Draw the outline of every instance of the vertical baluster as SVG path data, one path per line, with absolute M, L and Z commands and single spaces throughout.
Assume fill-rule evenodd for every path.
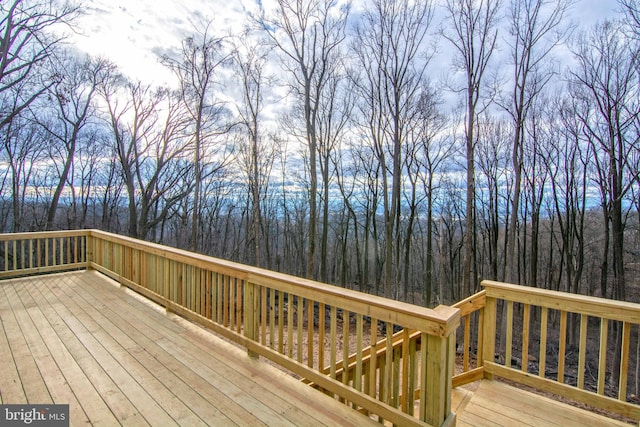
M 73 238 L 69 237 L 65 239 L 67 243 L 66 246 L 67 258 L 66 263 L 70 264 L 73 262 L 72 259 L 71 255 L 72 243 L 72 239 Z
M 296 300 L 297 302 L 297 325 L 296 323 L 297 331 L 297 347 L 296 352 L 297 356 L 297 360 L 299 363 L 303 363 L 304 345 L 303 341 L 304 331 L 303 325 L 304 319 L 304 299 L 299 295 Z
M 34 266 L 33 257 L 34 259 L 34 254 L 33 239 L 30 239 L 29 242 L 29 268 L 33 268 Z
M 476 356 L 476 367 L 483 366 L 482 360 L 484 352 L 483 346 L 484 344 L 484 331 L 485 313 L 483 308 L 477 313 L 478 326 L 477 324 L 478 332 L 478 336 Z
M 581 314 L 580 317 L 580 334 L 579 349 L 578 372 L 578 385 L 577 385 L 579 389 L 584 389 L 585 366 L 586 364 L 586 354 L 587 350 L 586 345 L 587 339 L 588 317 L 587 315 Z
M 376 318 L 371 318 L 371 324 L 370 329 L 371 337 L 370 341 L 371 349 L 370 357 L 368 379 L 369 377 L 369 385 L 368 394 L 372 397 L 376 397 L 377 371 L 377 350 L 376 346 L 378 339 L 378 322 Z
M 261 338 L 260 343 L 265 346 L 267 345 L 266 331 L 267 333 L 267 318 L 268 314 L 267 307 L 267 296 L 268 288 L 265 286 L 261 286 L 260 303 L 261 301 L 261 313 L 260 320 L 261 330 L 260 335 L 261 333 Z
M 505 367 L 511 367 L 512 352 L 513 322 L 513 301 L 507 301 L 507 329 L 506 334 L 505 357 Z
M 294 329 L 293 325 L 294 313 L 294 297 L 290 292 L 287 295 L 287 354 L 289 358 L 293 358 L 293 335 Z
M 284 291 L 278 291 L 279 298 L 278 299 L 278 349 L 279 353 L 284 354 L 284 325 L 285 321 L 284 316 Z
M 244 281 L 236 278 L 234 281 L 236 288 L 236 333 L 240 334 L 242 331 L 242 320 L 244 315 L 243 310 L 244 305 L 243 302 L 244 295 L 243 294 L 244 285 Z
M 225 300 L 225 289 L 224 276 L 220 273 L 216 273 L 216 293 L 217 297 L 216 314 L 216 321 L 220 324 L 224 324 L 224 315 L 226 303 Z
M 357 314 L 356 321 L 356 369 L 354 379 L 354 388 L 359 391 L 362 391 L 363 359 L 363 314 Z M 371 351 L 376 351 L 372 349 Z
M 337 310 L 335 306 L 331 306 L 330 315 L 330 374 L 331 378 L 336 379 L 336 354 L 337 350 L 336 346 L 337 334 Z
M 464 325 L 463 348 L 463 371 L 469 371 L 469 352 L 470 342 L 471 318 L 471 314 L 467 314 L 464 319 Z
M 224 299 L 224 310 L 223 323 L 225 327 L 233 328 L 230 318 L 234 317 L 233 316 L 233 286 L 231 286 L 231 278 L 225 274 L 224 279 L 224 290 L 225 294 Z
M 20 259 L 21 269 L 25 269 L 27 265 L 26 262 L 26 255 L 25 251 L 26 247 L 25 242 L 26 241 L 22 240 L 20 242 Z
M 18 241 L 16 240 L 14 240 L 12 245 L 12 249 L 13 261 L 12 259 L 13 270 L 17 270 L 18 268 L 18 263 L 17 265 L 18 260 L 17 249 Z
M 540 329 L 540 337 L 539 360 L 539 376 L 545 379 L 546 363 L 546 353 L 547 339 L 548 317 L 548 308 L 543 306 L 541 310 Z
M 38 239 L 36 245 L 37 245 L 36 250 L 37 255 L 36 262 L 36 267 L 42 267 L 42 239 Z
M 608 328 L 608 320 L 604 318 L 601 318 L 600 331 L 599 361 L 598 378 L 597 393 L 600 395 L 604 395 L 606 372 L 607 350 Z
M 558 370 L 557 381 L 560 383 L 564 383 L 565 362 L 566 350 L 567 321 L 567 311 L 560 311 L 560 328 L 559 345 L 558 366 Z
M 314 355 L 315 345 L 314 341 L 315 323 L 314 319 L 315 311 L 315 301 L 311 300 L 307 300 L 307 305 L 306 303 L 307 311 L 307 366 L 313 369 L 314 363 Z
M 622 338 L 622 342 L 619 378 L 618 399 L 624 402 L 627 402 L 627 383 L 629 360 L 631 333 L 631 328 L 632 324 L 628 322 L 624 322 L 623 325 Z
M 320 303 L 318 307 L 318 347 L 318 370 L 323 373 L 325 369 L 325 346 L 326 324 L 326 307 L 324 303 Z
M 530 322 L 530 304 L 524 304 L 523 309 L 523 321 L 522 340 L 521 363 L 521 369 L 524 373 L 528 371 L 529 340 Z
M 412 339 L 409 343 L 409 361 L 410 359 L 409 367 L 409 381 L 407 389 L 408 408 L 407 413 L 413 415 L 414 415 L 414 401 L 416 389 L 416 385 L 418 377 L 418 370 L 417 339 Z
M 48 267 L 50 265 L 49 262 L 49 240 L 51 239 L 46 238 L 42 240 L 44 240 L 45 250 L 45 254 L 44 267 Z
M 342 338 L 343 338 L 342 343 L 342 384 L 348 385 L 350 372 L 349 371 L 349 364 L 348 360 L 350 351 L 349 352 L 350 336 L 350 312 L 347 310 L 342 310 L 342 321 L 343 325 Z
M 402 374 L 401 381 L 402 391 L 401 410 L 406 413 L 409 413 L 410 402 L 412 402 L 412 390 L 410 390 L 410 366 L 409 343 L 410 339 L 409 338 L 410 334 L 408 329 L 404 328 L 402 332 L 402 345 L 401 349 L 402 367 Z
M 274 288 L 270 288 L 270 303 L 269 301 L 270 310 L 269 334 L 270 338 L 270 348 L 273 349 L 275 348 L 275 336 L 276 314 L 276 292 Z
M 428 384 L 427 371 L 426 367 L 427 365 L 427 344 L 428 335 L 423 332 L 420 339 L 420 386 L 419 413 L 420 420 L 425 421 L 427 418 L 427 388 Z
M 385 322 L 386 340 L 386 351 L 385 355 L 383 379 L 382 401 L 385 403 L 390 404 L 393 396 L 392 384 L 393 358 L 392 336 L 393 326 L 390 322 Z
M 395 408 L 401 409 L 400 395 L 401 391 L 401 380 L 403 361 L 404 357 L 403 352 L 403 342 L 399 345 L 393 349 L 393 366 L 391 378 L 391 383 L 393 392 L 392 395 L 391 405 Z

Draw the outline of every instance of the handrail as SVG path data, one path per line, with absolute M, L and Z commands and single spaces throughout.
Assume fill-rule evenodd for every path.
M 640 406 L 627 401 L 627 391 L 632 327 L 637 330 L 640 325 L 640 304 L 579 295 L 490 281 L 482 281 L 486 296 L 483 332 L 483 364 L 486 377 L 498 376 L 545 391 L 565 396 L 577 401 L 640 421 Z M 577 358 L 570 357 L 567 341 L 572 334 L 577 341 Z M 595 360 L 593 352 L 589 354 L 589 348 L 598 348 L 596 366 L 589 366 L 588 356 Z M 550 360 L 549 348 L 557 349 L 557 360 Z M 592 388 L 587 384 L 588 374 L 595 373 Z M 616 355 L 616 336 L 619 332 L 619 354 Z M 496 338 L 502 339 L 500 349 L 496 353 Z M 522 330 L 515 330 L 515 324 L 522 324 Z M 499 301 L 502 308 L 502 318 L 498 312 Z
M 214 268 L 217 272 L 256 284 L 266 286 L 274 286 L 284 292 L 292 291 L 305 298 L 315 298 L 315 302 L 330 304 L 337 298 L 344 301 L 341 305 L 346 309 L 355 312 L 361 312 L 369 316 L 403 325 L 409 328 L 418 329 L 440 337 L 450 335 L 457 325 L 455 316 L 451 318 L 453 311 L 450 307 L 442 306 L 430 309 L 355 291 L 264 269 L 194 253 L 188 251 L 117 235 L 97 230 L 91 230 L 91 235 L 105 241 L 122 244 L 132 249 L 143 250 L 147 253 L 198 267 Z
M 459 310 L 445 306 L 429 309 L 223 260 L 97 230 L 7 234 L 0 236 L 1 263 L 0 278 L 70 269 L 93 268 L 151 299 L 171 311 L 200 324 L 246 347 L 250 355 L 266 357 L 343 402 L 380 420 L 399 425 L 442 426 L 455 424 L 455 415 L 450 411 L 451 382 L 455 345 L 455 332 L 460 319 Z M 379 341 L 384 341 L 385 356 L 363 357 L 363 349 Z M 393 338 L 393 330 L 404 330 L 400 350 L 394 350 L 398 338 Z M 408 331 L 419 335 L 421 346 L 409 344 Z M 348 361 L 350 353 L 356 354 L 352 367 Z

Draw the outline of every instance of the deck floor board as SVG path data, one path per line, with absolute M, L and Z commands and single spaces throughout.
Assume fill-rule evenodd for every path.
M 482 380 L 468 402 L 457 414 L 457 425 L 478 427 L 491 426 L 538 426 L 579 427 L 586 426 L 595 427 L 626 426 L 627 424 L 556 401 L 549 398 L 518 389 L 498 381 Z
M 1 403 L 69 403 L 72 425 L 89 423 L 104 425 L 269 425 L 280 426 L 361 425 L 374 424 L 372 420 L 313 389 L 262 361 L 251 359 L 244 351 L 197 326 L 157 308 L 94 271 L 86 271 L 0 281 L 0 388 Z

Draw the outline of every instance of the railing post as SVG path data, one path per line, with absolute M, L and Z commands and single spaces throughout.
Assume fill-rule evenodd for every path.
M 478 362 L 479 365 L 484 365 L 484 361 L 494 362 L 495 358 L 495 354 L 497 319 L 497 302 L 496 298 L 487 295 L 486 304 L 484 311 L 483 340 L 482 349 L 483 347 L 483 353 L 481 354 L 481 358 Z M 485 369 L 485 378 L 492 379 L 494 375 L 488 374 Z
M 441 426 L 450 415 L 451 407 L 451 401 L 452 381 L 455 352 L 455 332 L 447 337 L 428 335 L 426 344 L 427 358 L 426 371 L 427 383 L 426 418 L 422 420 L 433 426 Z
M 245 280 L 244 305 L 244 335 L 249 339 L 257 342 L 259 338 L 258 334 L 259 334 L 258 320 L 259 316 L 259 292 L 255 284 Z M 258 354 L 248 349 L 249 356 L 253 358 L 258 358 Z
M 91 231 L 89 231 L 86 236 L 85 249 L 85 257 L 86 267 L 87 269 L 91 269 L 91 263 L 93 262 L 94 252 L 93 254 L 94 246 L 94 239 L 92 235 Z
M 454 374 L 455 352 L 456 330 L 460 321 L 460 310 L 444 306 L 440 306 L 435 309 L 447 321 L 442 324 L 441 334 L 435 335 L 423 333 L 421 338 L 427 342 L 422 342 L 424 376 L 421 380 L 423 389 L 420 399 L 420 419 L 433 426 L 449 425 L 453 422 L 451 408 L 452 379 Z

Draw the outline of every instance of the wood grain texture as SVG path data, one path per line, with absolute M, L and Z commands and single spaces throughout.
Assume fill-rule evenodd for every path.
M 496 426 L 515 427 L 519 426 L 578 427 L 588 426 L 592 427 L 629 426 L 627 424 L 579 409 L 553 400 L 546 397 L 533 394 L 497 381 L 483 380 L 472 394 L 470 398 L 465 396 L 456 400 L 455 407 L 458 426 Z
M 70 403 L 72 425 L 88 423 L 107 425 L 119 424 L 128 425 L 307 425 L 374 425 L 372 420 L 263 362 L 251 358 L 242 350 L 177 316 L 170 314 L 129 290 L 122 288 L 95 271 L 88 271 L 0 281 L 0 388 L 1 403 Z

